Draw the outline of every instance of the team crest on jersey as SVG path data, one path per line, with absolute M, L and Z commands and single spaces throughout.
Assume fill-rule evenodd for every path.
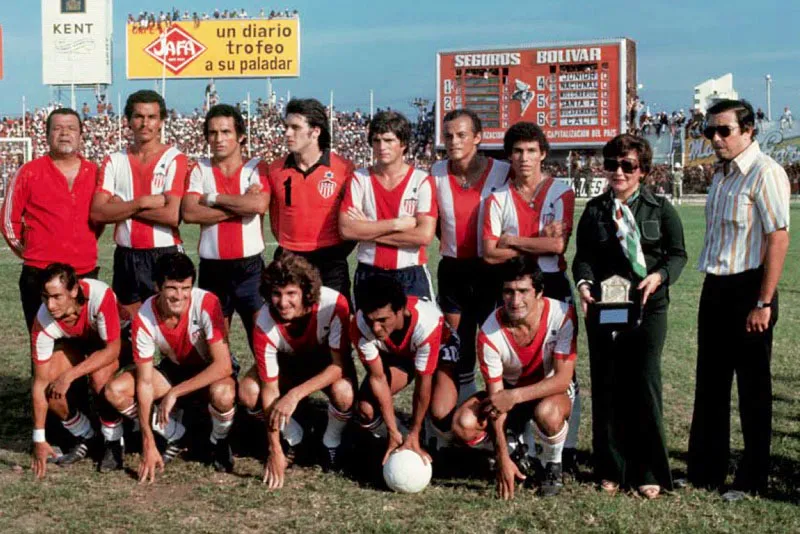
M 196 344 L 199 338 L 202 331 L 202 328 L 192 328 L 190 331 L 190 341 L 192 345 Z
M 336 184 L 333 180 L 333 173 L 329 171 L 324 175 L 324 179 L 319 182 L 317 187 L 320 195 L 325 199 L 331 198 L 335 192 L 336 188 Z
M 408 199 L 404 199 L 402 204 L 403 212 L 408 215 L 414 215 L 416 210 L 417 202 L 417 198 L 410 198 Z
M 163 189 L 165 185 L 166 179 L 166 175 L 162 173 L 157 173 L 153 175 L 152 184 L 152 191 L 159 191 Z

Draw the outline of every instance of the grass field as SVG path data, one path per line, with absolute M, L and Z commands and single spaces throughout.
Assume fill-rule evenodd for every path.
M 770 495 L 731 504 L 723 503 L 718 494 L 689 488 L 677 490 L 653 502 L 625 494 L 609 497 L 592 486 L 588 455 L 590 441 L 591 395 L 585 337 L 581 335 L 578 360 L 583 400 L 580 443 L 581 463 L 577 478 L 568 478 L 564 492 L 557 498 L 544 500 L 523 489 L 511 504 L 495 500 L 493 480 L 472 478 L 438 479 L 420 495 L 397 495 L 360 484 L 345 477 L 323 474 L 319 468 L 292 468 L 285 489 L 275 493 L 267 492 L 260 483 L 261 464 L 253 458 L 238 458 L 234 475 L 218 474 L 202 464 L 180 460 L 170 465 L 154 486 L 137 485 L 132 474 L 138 464 L 138 455 L 126 455 L 126 470 L 106 475 L 97 474 L 89 461 L 64 469 L 52 467 L 44 481 L 35 481 L 28 467 L 31 423 L 29 401 L 29 350 L 17 289 L 20 263 L 8 250 L 0 251 L 0 342 L 4 350 L 0 355 L 0 532 L 153 532 L 179 529 L 185 532 L 237 531 L 310 532 L 488 532 L 584 532 L 799 532 L 800 528 L 800 370 L 800 348 L 795 334 L 800 328 L 800 244 L 792 243 L 781 283 L 780 321 L 775 336 L 773 361 L 774 409 Z M 696 348 L 696 313 L 703 276 L 693 269 L 702 244 L 704 210 L 696 205 L 681 208 L 690 262 L 672 293 L 669 333 L 663 356 L 665 419 L 673 472 L 683 476 L 692 410 Z M 102 279 L 110 280 L 113 247 L 109 230 L 103 237 L 101 251 Z M 247 369 L 252 362 L 239 323 L 233 327 L 233 348 Z M 732 421 L 734 456 L 738 455 L 742 445 L 737 410 L 733 408 Z M 198 232 L 196 227 L 183 228 L 187 249 L 195 253 Z M 438 254 L 432 253 L 431 272 L 435 272 Z M 792 209 L 793 218 L 800 221 L 800 209 Z

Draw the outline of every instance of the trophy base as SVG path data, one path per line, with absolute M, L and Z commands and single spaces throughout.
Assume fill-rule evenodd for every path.
M 633 327 L 637 324 L 638 316 L 633 302 L 597 302 L 594 306 L 595 310 L 594 317 L 596 324 L 604 328 L 621 329 Z

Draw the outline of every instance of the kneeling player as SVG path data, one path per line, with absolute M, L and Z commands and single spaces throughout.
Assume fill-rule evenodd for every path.
M 345 427 L 351 416 L 356 376 L 351 356 L 351 346 L 348 333 L 349 309 L 346 297 L 331 288 L 321 286 L 320 273 L 304 258 L 287 251 L 263 270 L 260 291 L 266 302 L 257 315 L 254 336 L 255 365 L 240 382 L 240 403 L 254 414 L 262 415 L 266 419 L 269 453 L 264 472 L 264 482 L 272 489 L 282 488 L 288 462 L 281 446 L 281 434 L 291 448 L 302 440 L 303 430 L 300 424 L 292 417 L 299 402 L 317 391 L 323 391 L 328 398 L 328 423 L 322 441 L 327 452 L 326 467 L 338 468 L 337 455 Z
M 484 322 L 478 337 L 478 355 L 487 390 L 477 394 L 462 405 L 454 415 L 453 432 L 470 446 L 477 446 L 491 434 L 498 462 L 497 487 L 499 496 L 504 499 L 513 499 L 515 480 L 525 478 L 511 458 L 506 438 L 506 427 L 517 434 L 521 432 L 532 457 L 534 447 L 542 469 L 541 491 L 546 496 L 558 494 L 562 485 L 561 457 L 568 430 L 568 419 L 574 394 L 571 386 L 576 356 L 575 308 L 563 302 L 544 297 L 542 275 L 533 258 L 521 256 L 507 261 L 501 268 L 502 292 L 502 306 Z
M 75 437 L 76 443 L 70 452 L 57 459 L 56 463 L 66 466 L 87 456 L 90 441 L 95 434 L 89 419 L 77 409 L 75 401 L 77 386 L 72 383 L 81 377 L 88 376 L 91 387 L 98 399 L 102 399 L 101 391 L 118 368 L 121 343 L 120 336 L 120 323 L 116 297 L 108 285 L 97 280 L 89 279 L 78 280 L 74 269 L 67 264 L 53 263 L 43 271 L 41 292 L 43 303 L 38 312 L 32 330 L 31 355 L 35 365 L 32 390 L 33 408 L 33 452 L 32 469 L 38 478 L 45 476 L 47 459 L 56 455 L 45 438 L 45 421 L 48 409 L 57 415 L 66 429 Z M 102 401 L 98 401 L 98 413 L 113 412 Z
M 133 351 L 136 373 L 128 371 L 122 374 L 107 387 L 106 397 L 122 414 L 141 421 L 142 456 L 139 468 L 139 481 L 154 481 L 156 468 L 161 469 L 180 452 L 177 443 L 186 431 L 179 417 L 171 414 L 179 398 L 198 392 L 207 396 L 212 425 L 210 440 L 212 445 L 212 462 L 217 470 L 230 472 L 233 468 L 233 459 L 227 437 L 233 423 L 236 386 L 233 361 L 228 344 L 224 318 L 218 298 L 212 293 L 192 287 L 197 273 L 189 257 L 181 253 L 168 253 L 157 259 L 154 271 L 154 280 L 157 293 L 144 302 L 133 321 L 132 333 Z M 158 452 L 153 433 L 154 429 L 168 441 L 163 457 Z M 153 401 L 161 400 L 152 428 L 150 424 Z M 153 360 L 156 350 L 163 356 L 159 365 L 154 367 Z M 133 393 L 139 401 L 137 411 Z M 115 435 L 121 438 L 121 431 Z
M 363 280 L 361 306 L 354 319 L 352 336 L 358 353 L 368 372 L 359 392 L 358 416 L 362 427 L 377 434 L 388 433 L 387 449 L 383 459 L 384 463 L 395 449 L 410 449 L 419 454 L 427 464 L 431 459 L 420 443 L 420 431 L 431 400 L 432 377 L 437 365 L 443 325 L 443 316 L 435 303 L 412 296 L 406 297 L 399 282 L 387 276 L 376 275 Z M 405 438 L 398 429 L 392 396 L 405 388 L 412 380 L 415 380 L 411 426 Z

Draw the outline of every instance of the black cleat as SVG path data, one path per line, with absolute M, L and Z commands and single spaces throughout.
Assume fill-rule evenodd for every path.
M 91 439 L 81 438 L 77 438 L 75 444 L 71 450 L 59 457 L 56 461 L 56 465 L 64 466 L 71 465 L 87 457 L 89 453 L 90 447 Z
M 116 470 L 122 469 L 123 465 L 123 449 L 121 440 L 110 442 L 106 441 L 104 444 L 104 451 L 103 456 L 98 465 L 98 471 L 102 473 L 110 472 Z
M 182 450 L 178 444 L 178 442 L 171 442 L 167 441 L 165 447 L 164 451 L 162 454 L 162 460 L 165 466 L 179 456 Z
M 343 468 L 343 450 L 341 445 L 338 447 L 322 447 L 323 450 L 321 462 L 324 473 L 340 473 Z
M 220 439 L 216 444 L 212 444 L 212 464 L 217 472 L 224 472 L 229 473 L 233 472 L 234 459 L 228 439 Z
M 541 483 L 541 492 L 543 497 L 551 497 L 557 495 L 563 487 L 562 472 L 562 464 L 558 463 L 548 462 L 544 469 L 542 482 Z

